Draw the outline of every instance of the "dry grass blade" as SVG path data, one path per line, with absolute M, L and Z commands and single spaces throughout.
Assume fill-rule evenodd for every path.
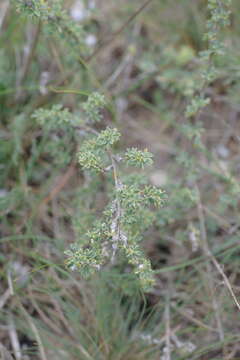
M 237 299 L 232 287 L 228 279 L 217 260 L 216 259 L 211 252 L 208 246 L 206 233 L 204 216 L 199 189 L 196 185 L 196 189 L 198 194 L 199 203 L 198 201 L 198 212 L 200 220 L 201 227 L 202 237 L 204 240 L 204 250 L 207 256 L 209 257 L 219 273 L 222 276 L 224 283 L 228 289 L 239 311 L 240 309 L 240 304 Z
M 36 339 L 39 349 L 40 356 L 41 360 L 48 360 L 43 344 L 38 330 L 31 317 L 28 313 L 24 307 L 19 300 L 19 306 L 27 320 L 29 324 Z
M 18 336 L 15 325 L 13 319 L 13 318 L 10 314 L 9 319 L 8 328 L 9 336 L 11 343 L 14 355 L 16 359 L 17 360 L 21 360 L 22 358 L 22 356 L 20 344 Z
M 3 1 L 0 5 L 0 32 L 2 27 L 3 26 L 7 13 L 10 6 L 10 1 L 8 0 L 3 0 Z
M 14 360 L 11 354 L 6 348 L 7 347 L 3 346 L 0 342 L 0 356 L 1 360 Z

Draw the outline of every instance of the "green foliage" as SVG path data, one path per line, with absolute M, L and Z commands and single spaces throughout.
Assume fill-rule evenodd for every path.
M 189 213 L 193 210 L 196 205 L 197 201 L 197 197 L 195 191 L 189 187 L 185 187 L 181 184 L 169 184 L 166 191 L 170 194 L 169 196 L 168 203 L 172 205 L 167 207 L 162 208 L 160 212 L 158 212 L 157 217 L 157 221 L 159 225 L 160 230 L 164 232 L 164 226 L 168 227 L 168 226 L 177 222 L 183 219 L 184 215 Z
M 98 122 L 102 120 L 102 116 L 100 112 L 100 111 L 106 104 L 106 102 L 104 96 L 96 92 L 94 93 L 92 93 L 88 98 L 87 102 L 86 102 L 83 104 L 83 108 L 86 113 L 88 121 L 92 122 L 93 123 Z
M 144 166 L 151 165 L 153 164 L 153 160 L 152 159 L 153 155 L 146 149 L 143 151 L 141 151 L 135 148 L 131 148 L 133 149 L 127 149 L 126 153 L 125 154 L 124 159 L 128 165 L 138 167 L 144 168 Z
M 78 160 L 80 164 L 86 169 L 93 169 L 99 171 L 104 171 L 104 167 L 108 164 L 104 164 L 105 158 L 104 156 L 106 151 L 119 139 L 120 135 L 117 129 L 106 128 L 108 129 L 104 130 L 98 135 L 90 140 L 84 142 L 78 154 Z
M 94 230 L 87 233 L 88 241 L 81 241 L 65 253 L 68 257 L 66 264 L 72 269 L 78 269 L 84 276 L 92 274 L 94 271 L 99 270 L 110 261 L 113 265 L 116 260 L 116 252 L 124 252 L 129 262 L 134 268 L 134 272 L 139 279 L 140 283 L 146 290 L 153 285 L 153 274 L 150 263 L 145 257 L 138 244 L 141 237 L 141 232 L 151 225 L 154 219 L 153 212 L 149 209 L 152 205 L 158 207 L 162 205 L 162 191 L 155 187 L 147 185 L 144 187 L 135 183 L 131 185 L 125 185 L 119 178 L 117 167 L 117 163 L 123 159 L 120 156 L 113 154 L 113 145 L 120 139 L 120 134 L 117 129 L 107 128 L 83 143 L 78 154 L 78 161 L 83 168 L 104 172 L 112 171 L 115 185 L 113 191 L 113 200 L 104 213 L 104 217 L 102 221 L 97 221 L 94 227 Z M 134 148 L 126 151 L 124 158 L 127 164 L 142 167 L 152 164 L 152 154 L 147 151 L 140 151 Z M 95 111 L 94 109 L 91 103 L 91 111 Z
M 207 105 L 209 104 L 210 99 L 205 97 L 204 92 L 208 84 L 216 78 L 217 73 L 216 68 L 214 65 L 214 61 L 218 55 L 222 56 L 225 52 L 225 47 L 223 42 L 219 38 L 220 33 L 221 29 L 229 25 L 230 11 L 231 0 L 208 0 L 208 8 L 210 12 L 210 16 L 207 22 L 207 30 L 204 36 L 204 40 L 206 40 L 208 44 L 208 49 L 200 53 L 200 59 L 202 62 L 200 73 L 200 78 L 196 84 L 196 94 L 192 98 L 186 109 L 185 113 L 186 117 L 191 117 L 197 115 L 198 112 Z
M 197 114 L 199 110 L 200 110 L 206 106 L 208 103 L 209 105 L 210 99 L 208 98 L 204 98 L 201 96 L 195 96 L 194 98 L 188 106 L 187 106 L 185 114 L 187 118 L 191 117 Z
M 84 41 L 85 37 L 85 33 L 82 27 L 72 20 L 64 9 L 62 0 L 53 0 L 49 1 L 45 0 L 13 0 L 16 4 L 16 6 L 19 12 L 23 12 L 37 20 L 43 22 L 50 34 L 58 34 L 59 38 L 64 38 L 68 44 L 68 45 L 83 49 L 86 47 Z
M 81 239 L 71 246 L 66 252 L 67 257 L 66 264 L 70 269 L 79 271 L 82 276 L 91 276 L 94 272 L 102 270 L 109 262 L 114 266 L 117 253 L 124 254 L 133 268 L 134 272 L 142 287 L 147 290 L 153 285 L 154 281 L 150 262 L 145 257 L 138 242 L 142 239 L 142 234 L 154 221 L 154 207 L 161 207 L 163 199 L 163 191 L 156 187 L 148 185 L 142 185 L 142 180 L 135 181 L 131 184 L 124 184 L 119 177 L 119 167 L 121 163 L 142 168 L 153 163 L 152 154 L 146 150 L 142 151 L 133 148 L 126 151 L 123 157 L 118 154 L 114 154 L 114 147 L 120 138 L 120 134 L 117 129 L 108 127 L 100 132 L 88 127 L 88 121 L 95 122 L 101 120 L 100 110 L 106 103 L 103 95 L 95 93 L 88 97 L 87 101 L 82 106 L 86 120 L 79 122 L 75 115 L 70 113 L 68 109 L 64 109 L 61 105 L 55 105 L 50 109 L 37 109 L 32 116 L 41 126 L 47 138 L 55 135 L 55 142 L 49 141 L 45 150 L 50 152 L 55 160 L 60 157 L 70 160 L 73 155 L 75 145 L 66 149 L 62 146 L 66 140 L 68 144 L 73 142 L 78 143 L 77 130 L 82 128 L 89 134 L 87 140 L 83 141 L 77 155 L 79 163 L 84 170 L 94 170 L 95 172 L 106 173 L 112 172 L 114 183 L 111 196 L 112 200 L 103 213 L 103 219 L 93 221 L 93 230 L 88 229 Z M 63 134 L 65 141 L 61 143 Z M 58 137 L 59 131 L 63 133 Z
M 62 1 L 55 1 L 52 5 L 51 3 L 52 7 L 46 0 L 16 0 L 16 6 L 17 10 L 27 12 L 28 15 L 43 19 L 44 20 L 50 20 L 50 19 L 61 15 L 61 9 L 62 11 L 61 5 Z
M 210 12 L 210 17 L 207 23 L 207 31 L 204 38 L 208 41 L 209 51 L 208 56 L 217 55 L 224 55 L 224 47 L 222 43 L 218 39 L 220 29 L 225 27 L 229 25 L 230 21 L 230 16 L 231 12 L 229 11 L 232 1 L 230 0 L 219 0 L 221 1 L 213 0 L 208 0 L 208 8 Z
M 203 124 L 202 124 L 199 122 L 197 122 L 197 123 L 193 125 L 191 124 L 185 124 L 180 127 L 180 131 L 192 142 L 195 147 L 198 147 L 199 150 L 204 148 L 202 143 L 201 140 L 201 136 L 204 132 Z M 203 106 L 205 106 L 204 104 Z
M 117 129 L 113 128 L 114 129 L 108 128 L 107 128 L 98 135 L 96 140 L 95 143 L 96 149 L 102 149 L 106 151 L 107 150 L 116 142 L 119 140 L 120 136 L 120 134 Z
M 46 154 L 51 156 L 54 162 L 57 166 L 62 167 L 68 164 L 72 160 L 73 156 L 73 152 L 76 146 L 78 140 L 73 126 L 74 126 L 76 119 L 74 115 L 70 113 L 68 109 L 62 107 L 62 105 L 54 104 L 51 109 L 47 109 L 41 108 L 37 110 L 33 113 L 31 117 L 39 124 L 42 130 L 43 134 L 41 142 Z
M 162 190 L 152 186 L 147 185 L 142 188 L 136 185 L 127 186 L 121 185 L 118 192 L 124 208 L 125 208 L 128 213 L 126 217 L 126 221 L 134 221 L 134 219 L 131 219 L 130 213 L 132 212 L 132 218 L 136 210 L 141 210 L 142 207 L 147 206 L 152 204 L 156 206 L 162 205 Z
M 54 128 L 59 128 L 62 126 L 64 126 L 72 120 L 72 116 L 69 111 L 68 109 L 63 109 L 63 106 L 59 104 L 54 104 L 51 109 L 47 109 L 41 108 L 35 111 L 33 115 L 32 114 L 32 118 L 37 120 L 37 121 L 42 127 L 47 128 L 50 130 Z

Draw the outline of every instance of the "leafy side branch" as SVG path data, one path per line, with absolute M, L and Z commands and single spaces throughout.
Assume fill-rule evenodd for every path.
M 154 221 L 154 209 L 161 206 L 163 201 L 163 191 L 156 187 L 146 184 L 139 178 L 122 181 L 121 168 L 128 166 L 143 168 L 153 163 L 152 154 L 146 149 L 142 151 L 135 148 L 128 149 L 122 154 L 116 154 L 114 148 L 120 137 L 119 131 L 115 128 L 108 127 L 99 133 L 89 126 L 101 120 L 101 114 L 99 110 L 105 105 L 104 97 L 94 92 L 83 105 L 82 110 L 83 119 L 79 120 L 75 115 L 57 105 L 53 106 L 51 110 L 41 109 L 37 110 L 33 116 L 43 127 L 45 132 L 47 128 L 49 132 L 62 129 L 66 135 L 77 138 L 76 134 L 80 129 L 87 138 L 83 141 L 77 154 L 78 161 L 84 171 L 90 171 L 94 177 L 99 173 L 108 174 L 112 173 L 112 192 L 108 195 L 111 199 L 103 214 L 101 219 L 95 220 L 92 228 L 86 232 L 85 236 L 74 244 L 65 252 L 67 256 L 66 264 L 70 269 L 79 271 L 84 276 L 88 276 L 106 267 L 113 266 L 121 259 L 125 258 L 132 268 L 136 278 L 144 289 L 151 287 L 154 282 L 150 261 L 146 259 L 140 245 L 142 234 Z

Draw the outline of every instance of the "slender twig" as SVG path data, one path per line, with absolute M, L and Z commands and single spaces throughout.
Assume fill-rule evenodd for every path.
M 172 306 L 175 310 L 177 312 L 190 321 L 195 324 L 199 326 L 200 327 L 207 329 L 209 331 L 215 332 L 217 331 L 216 328 L 213 328 L 205 324 L 201 321 L 200 320 L 195 318 L 188 313 L 182 310 L 178 307 L 172 304 L 171 303 L 171 308 Z
M 0 342 L 0 359 L 5 360 L 13 360 L 13 358 L 11 354 L 7 349 L 8 348 L 4 347 Z
M 240 305 L 235 295 L 231 285 L 227 277 L 223 271 L 222 268 L 214 256 L 211 252 L 208 246 L 207 241 L 206 231 L 205 224 L 203 209 L 203 207 L 201 203 L 200 194 L 199 188 L 197 186 L 196 188 L 198 195 L 199 202 L 198 205 L 198 211 L 203 235 L 204 233 L 205 245 L 205 250 L 206 254 L 211 260 L 214 265 L 223 278 L 224 282 L 230 293 L 235 303 L 239 310 L 240 310 Z
M 7 0 L 1 4 L 0 7 L 0 31 L 3 25 L 8 11 L 10 4 L 11 3 Z
M 37 312 L 44 323 L 49 326 L 49 328 L 57 334 L 57 336 L 61 336 L 63 335 L 61 330 L 58 325 L 55 324 L 50 317 L 45 314 L 45 313 L 38 304 L 35 300 L 34 294 L 33 294 L 31 289 L 29 289 L 29 296 L 31 303 L 33 307 Z
M 16 329 L 12 316 L 9 316 L 9 328 L 8 326 L 9 335 L 13 351 L 14 355 L 16 359 L 17 360 L 21 360 L 22 358 L 20 343 L 18 337 Z
M 129 17 L 125 23 L 110 36 L 110 38 L 103 42 L 99 44 L 99 45 L 93 53 L 87 58 L 87 62 L 89 62 L 94 58 L 95 58 L 97 54 L 108 46 L 114 39 L 120 35 L 135 18 L 154 0 L 147 0 Z
M 113 172 L 114 181 L 115 185 L 116 195 L 115 202 L 114 200 L 113 204 L 115 207 L 115 214 L 116 214 L 112 221 L 111 227 L 112 233 L 112 240 L 113 242 L 112 247 L 113 251 L 112 256 L 111 263 L 113 263 L 115 259 L 115 257 L 117 250 L 119 241 L 124 240 L 126 243 L 127 239 L 127 238 L 125 234 L 123 233 L 121 229 L 120 224 L 121 217 L 123 213 L 118 195 L 119 187 L 121 184 L 120 180 L 118 179 L 116 162 L 113 155 L 109 150 L 108 154 L 111 161 Z
M 39 333 L 37 328 L 31 317 L 26 310 L 19 300 L 19 305 L 27 320 L 28 321 L 31 328 L 35 336 L 36 340 L 38 344 L 41 360 L 48 360 L 43 344 Z
M 0 310 L 4 307 L 8 300 L 12 295 L 11 290 L 9 287 L 0 298 Z
M 235 303 L 238 308 L 239 311 L 240 309 L 240 305 L 235 295 L 231 285 L 230 282 L 222 269 L 222 268 L 214 256 L 211 253 L 211 259 L 216 268 L 223 278 L 223 280 L 231 295 Z
M 39 22 L 36 29 L 34 33 L 34 36 L 30 44 L 30 48 L 24 60 L 23 65 L 21 70 L 20 68 L 20 73 L 18 78 L 16 88 L 17 88 L 16 97 L 18 99 L 20 95 L 20 90 L 21 86 L 24 82 L 26 78 L 30 68 L 30 66 L 34 57 L 36 48 L 38 43 L 39 37 L 41 30 L 41 22 Z
M 22 71 L 21 78 L 21 82 L 24 82 L 25 78 L 26 79 L 28 72 L 30 68 L 31 63 L 33 59 L 38 42 L 41 30 L 41 22 L 39 22 L 35 31 L 33 40 L 31 44 L 31 47 Z
M 93 80 L 96 87 L 98 88 L 102 88 L 102 86 L 99 81 L 95 77 L 95 76 L 92 71 L 89 64 L 93 58 L 95 58 L 97 54 L 110 44 L 116 37 L 120 35 L 125 28 L 148 6 L 153 0 L 147 0 L 137 9 L 119 29 L 111 35 L 109 39 L 101 43 L 93 53 L 87 58 L 85 60 L 80 57 L 79 56 L 79 61 L 90 74 Z M 34 104 L 31 111 L 35 110 L 34 109 L 42 106 L 49 101 L 54 94 L 52 92 L 49 92 L 49 93 L 41 96 Z M 56 87 L 64 85 L 66 81 L 68 81 L 74 74 L 75 76 L 75 70 L 71 71 L 58 80 L 54 86 Z M 107 95 L 107 91 L 105 88 L 105 92 Z
M 218 303 L 215 296 L 214 289 L 214 284 L 213 280 L 212 275 L 211 263 L 207 262 L 206 261 L 207 279 L 206 283 L 208 284 L 208 285 L 212 300 L 212 305 L 215 312 L 215 316 L 217 324 L 219 335 L 220 340 L 223 341 L 224 339 L 224 335 Z M 202 248 L 205 255 L 209 257 L 211 260 L 211 254 L 210 250 L 208 246 L 207 235 L 204 216 L 203 209 L 201 201 L 200 191 L 196 183 L 195 186 L 196 192 L 198 196 L 197 208 L 200 225 L 200 227 L 202 244 Z
M 171 346 L 170 339 L 171 335 L 170 322 L 170 295 L 169 290 L 168 288 L 166 297 L 165 314 L 165 327 L 166 331 L 165 338 L 165 360 L 171 360 Z
M 11 276 L 11 272 L 10 269 L 7 273 L 7 278 L 10 294 L 12 296 L 14 295 L 14 291 L 13 284 Z

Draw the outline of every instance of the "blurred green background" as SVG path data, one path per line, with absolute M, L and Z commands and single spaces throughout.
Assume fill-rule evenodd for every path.
M 66 31 L 56 35 L 50 21 L 42 21 L 16 10 L 18 2 L 31 7 L 32 1 L 14 1 L 2 0 L 0 4 L 0 207 L 1 224 L 0 239 L 0 351 L 1 359 L 62 360 L 127 360 L 240 359 L 240 314 L 232 295 L 239 299 L 240 201 L 240 125 L 239 114 L 240 44 L 239 39 L 240 2 L 232 0 L 230 25 L 219 33 L 219 37 L 226 47 L 225 54 L 214 60 L 218 72 L 216 78 L 204 88 L 204 94 L 210 98 L 210 103 L 195 117 L 186 119 L 184 114 L 195 83 L 199 81 L 200 53 L 207 45 L 203 38 L 209 13 L 206 0 L 154 0 L 146 2 L 138 0 L 80 0 L 63 2 L 66 13 L 79 30 L 79 42 Z M 106 96 L 109 106 L 103 113 L 103 123 L 96 125 L 101 129 L 107 126 L 117 127 L 122 133 L 119 152 L 129 146 L 149 149 L 154 155 L 155 165 L 145 173 L 150 182 L 166 191 L 167 199 L 164 206 L 158 211 L 155 223 L 144 235 L 143 248 L 156 273 L 156 283 L 151 292 L 145 294 L 129 286 L 127 265 L 121 277 L 117 267 L 86 280 L 66 270 L 64 263 L 64 251 L 76 238 L 87 231 L 94 218 L 100 216 L 108 197 L 108 180 L 100 176 L 90 180 L 75 163 L 76 144 L 71 134 L 58 132 L 44 132 L 31 116 L 36 109 L 59 104 L 81 118 L 81 104 L 92 91 L 98 91 Z M 223 270 L 228 283 L 210 257 L 208 250 Z M 199 136 L 203 146 L 198 146 Z

